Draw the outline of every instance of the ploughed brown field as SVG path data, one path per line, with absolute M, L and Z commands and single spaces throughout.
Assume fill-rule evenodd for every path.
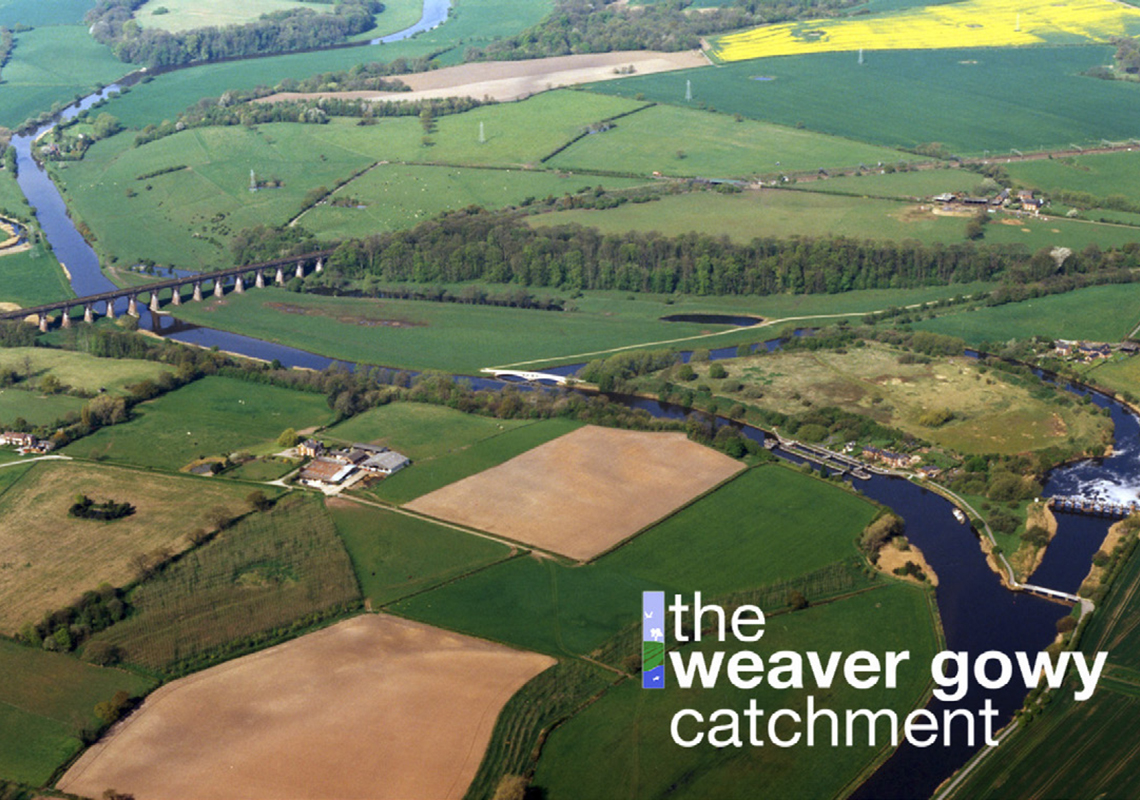
M 709 60 L 698 50 L 681 52 L 624 51 L 513 61 L 476 62 L 419 73 L 396 76 L 412 89 L 406 92 L 380 92 L 368 90 L 309 94 L 288 92 L 276 93 L 254 102 L 273 102 L 322 97 L 401 101 L 412 101 L 460 96 L 481 98 L 489 97 L 502 102 L 522 99 L 549 89 L 613 79 L 629 74 L 646 74 L 710 66 Z
M 555 660 L 386 615 L 365 615 L 170 683 L 153 693 L 135 713 L 117 725 L 71 767 L 57 785 L 63 791 L 99 798 L 108 787 L 148 800 L 203 800 L 249 798 L 255 800 L 461 798 L 474 777 L 501 707 L 530 678 L 554 664 Z
M 683 433 L 650 433 L 586 426 L 487 470 L 415 499 L 404 507 L 437 518 L 483 530 L 580 560 L 587 560 L 607 550 L 739 472 L 745 465 L 725 455 L 689 440 Z

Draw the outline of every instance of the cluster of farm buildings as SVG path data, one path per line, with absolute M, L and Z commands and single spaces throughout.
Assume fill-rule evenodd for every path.
M 327 449 L 322 442 L 308 438 L 297 447 L 297 452 L 300 456 L 311 459 L 296 477 L 299 483 L 326 491 L 344 488 L 370 477 L 379 477 L 391 475 L 409 465 L 411 461 L 402 454 L 385 447 L 358 443 L 338 449 Z
M 1111 357 L 1114 352 L 1120 352 L 1130 356 L 1140 352 L 1140 345 L 1134 342 L 1126 341 L 1116 345 L 1098 342 L 1055 340 L 1054 345 L 1054 354 L 1067 359 L 1083 362 L 1090 362 Z
M 997 208 L 1021 209 L 1038 213 L 1046 203 L 1045 198 L 1035 197 L 1033 190 L 1020 190 L 1013 194 L 1009 188 L 1003 188 L 1001 192 L 993 196 L 975 196 L 962 193 L 943 193 L 933 197 L 932 201 L 943 206 L 945 210 L 952 210 L 956 207 Z
M 0 445 L 7 445 L 16 447 L 17 451 L 23 454 L 32 453 L 44 454 L 54 449 L 55 443 L 48 439 L 41 439 L 30 433 L 8 431 L 0 434 Z

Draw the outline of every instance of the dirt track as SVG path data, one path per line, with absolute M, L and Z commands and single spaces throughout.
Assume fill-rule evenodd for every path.
M 566 56 L 543 59 L 497 62 L 478 62 L 397 77 L 411 88 L 411 92 L 354 91 L 316 94 L 280 93 L 263 98 L 260 102 L 328 97 L 405 101 L 463 96 L 481 99 L 489 97 L 499 101 L 512 101 L 554 88 L 623 77 L 614 70 L 632 66 L 639 75 L 711 65 L 706 57 L 698 51 L 677 52 L 623 51 L 609 53 Z
M 555 662 L 551 659 L 385 615 L 366 615 L 165 685 L 149 697 L 140 709 L 85 753 L 58 783 L 61 790 L 98 798 L 108 786 L 146 800 L 274 799 L 461 798 L 474 777 L 501 707 L 525 682 Z
M 606 550 L 743 469 L 742 463 L 691 441 L 682 433 L 648 433 L 587 426 L 525 453 L 505 463 L 418 498 L 404 507 L 424 514 L 487 531 L 581 560 L 588 559 Z

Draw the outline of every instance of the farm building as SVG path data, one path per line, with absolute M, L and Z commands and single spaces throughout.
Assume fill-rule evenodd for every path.
M 10 445 L 29 448 L 37 446 L 38 441 L 37 437 L 31 433 L 14 432 L 8 431 L 0 434 L 0 444 Z
M 298 480 L 303 484 L 316 487 L 335 486 L 340 484 L 355 471 L 355 465 L 342 463 L 328 458 L 318 457 L 311 462 L 299 473 Z
M 319 441 L 310 438 L 302 442 L 297 448 L 297 453 L 303 457 L 314 458 L 321 455 L 324 451 L 324 445 Z
M 909 456 L 873 447 L 865 447 L 862 452 L 863 458 L 868 461 L 881 463 L 889 467 L 896 468 L 902 468 L 910 466 L 918 460 L 918 456 Z
M 360 464 L 361 469 L 377 474 L 390 475 L 409 465 L 410 461 L 407 457 L 395 451 L 388 450 L 384 452 L 374 454 Z

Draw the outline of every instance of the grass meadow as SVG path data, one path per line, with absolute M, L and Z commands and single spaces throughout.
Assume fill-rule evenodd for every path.
M 882 589 L 863 593 L 837 602 L 767 619 L 763 647 L 796 651 L 910 650 L 912 661 L 901 669 L 898 689 L 879 686 L 860 693 L 845 684 L 824 692 L 810 690 L 774 690 L 766 684 L 746 692 L 734 689 L 723 678 L 715 689 L 688 691 L 669 686 L 663 691 L 644 692 L 636 679 L 624 682 L 554 731 L 544 745 L 533 782 L 551 799 L 582 797 L 621 797 L 742 798 L 755 796 L 757 783 L 762 780 L 766 797 L 827 797 L 843 795 L 849 781 L 880 755 L 878 747 L 751 747 L 718 749 L 704 745 L 690 749 L 678 748 L 670 738 L 670 720 L 680 708 L 695 708 L 707 718 L 716 708 L 736 709 L 747 742 L 747 721 L 742 714 L 751 698 L 770 713 L 783 707 L 804 714 L 808 695 L 815 695 L 816 708 L 894 708 L 900 717 L 921 702 L 929 675 L 925 667 L 937 649 L 929 606 L 924 591 L 894 583 Z M 711 727 L 690 721 L 681 732 L 686 737 Z M 638 608 L 633 598 L 626 602 L 627 617 Z M 724 646 L 712 641 L 699 646 L 713 651 Z M 758 733 L 767 740 L 765 721 Z
M 22 646 L 7 640 L 0 640 L 0 673 L 6 677 L 0 686 L 0 738 L 5 742 L 0 751 L 0 778 L 37 786 L 46 782 L 55 770 L 82 747 L 78 735 L 80 726 L 89 725 L 93 727 L 99 722 L 92 711 L 97 703 L 108 701 L 120 690 L 137 697 L 153 688 L 153 682 L 136 674 L 116 669 L 107 669 L 85 664 L 72 657 Z
M 75 296 L 56 258 L 38 244 L 22 252 L 0 256 L 0 302 L 17 304 L 23 308 L 65 299 Z
M 599 566 L 679 589 L 703 591 L 707 596 L 725 594 L 802 575 L 855 554 L 854 542 L 876 513 L 875 506 L 853 495 L 821 484 L 818 480 L 775 464 L 750 469 L 709 495 L 699 499 L 597 562 Z
M 617 120 L 613 129 L 583 138 L 547 162 L 552 166 L 572 170 L 593 169 L 650 175 L 655 172 L 670 175 L 730 178 L 844 167 L 918 159 L 913 155 L 803 130 L 762 123 L 742 118 L 739 122 L 726 114 L 710 114 L 699 109 L 665 105 L 658 105 Z
M 328 507 L 353 564 L 364 597 L 378 607 L 507 558 L 513 549 L 508 546 L 401 513 L 337 499 L 329 500 Z
M 157 672 L 183 671 L 203 667 L 221 650 L 229 655 L 260 645 L 288 630 L 299 631 L 323 615 L 334 614 L 353 604 L 361 597 L 352 565 L 331 518 L 319 498 L 296 496 L 281 500 L 272 511 L 252 514 L 138 586 L 130 595 L 133 615 L 92 638 L 120 647 L 125 661 Z
M 296 391 L 216 376 L 210 376 L 134 408 L 135 418 L 128 422 L 104 428 L 64 449 L 65 453 L 109 459 L 151 468 L 178 469 L 201 457 L 230 454 L 239 450 L 269 452 L 277 449 L 276 438 L 287 428 L 301 429 L 330 422 L 334 416 L 323 395 Z
M 443 66 L 459 63 L 466 47 L 485 45 L 497 38 L 514 34 L 541 21 L 553 6 L 553 0 L 537 0 L 521 5 L 514 0 L 454 0 L 448 21 L 434 30 L 422 33 L 408 40 L 371 47 L 355 47 L 311 53 L 277 56 L 217 64 L 208 64 L 159 76 L 150 82 L 138 85 L 126 95 L 113 101 L 106 110 L 118 117 L 126 125 L 139 128 L 175 116 L 203 97 L 220 97 L 226 90 L 251 89 L 259 85 L 274 86 L 285 78 L 304 79 L 323 72 L 347 69 L 357 64 L 377 61 L 391 62 L 399 58 L 413 59 L 438 54 L 435 61 Z M 383 12 L 378 19 L 378 29 L 367 35 L 383 35 Z
M 383 501 L 399 505 L 494 466 L 580 427 L 581 422 L 564 419 L 549 419 L 514 428 L 509 428 L 503 433 L 478 441 L 463 449 L 423 460 L 379 482 L 368 490 L 371 495 Z
M 65 25 L 82 23 L 84 15 L 89 8 L 89 4 L 84 0 L 0 0 L 0 26 L 12 28 L 16 23 L 31 26 Z
M 70 414 L 78 415 L 85 402 L 82 399 L 66 395 L 43 395 L 37 391 L 11 387 L 0 390 L 0 422 L 12 426 L 19 418 L 31 425 L 48 425 Z
M 812 192 L 841 194 L 859 197 L 866 197 L 922 200 L 945 192 L 964 192 L 972 194 L 982 181 L 982 176 L 965 169 L 941 168 L 888 173 L 867 173 L 859 175 L 836 175 L 827 180 L 816 181 L 802 187 Z
M 529 218 L 531 226 L 549 226 L 573 223 L 611 233 L 635 230 L 669 233 L 696 231 L 745 243 L 757 237 L 826 236 L 846 236 L 858 239 L 954 243 L 965 241 L 966 218 L 934 214 L 931 205 L 865 196 L 846 196 L 846 191 L 857 191 L 864 179 L 849 177 L 805 184 L 806 190 L 763 190 L 724 195 L 710 192 L 695 192 L 665 197 L 652 203 L 627 204 L 608 210 L 581 209 L 553 212 Z M 1057 218 L 1015 218 L 1006 214 L 985 227 L 985 242 L 993 244 L 1021 244 L 1030 252 L 1044 247 L 1065 246 L 1077 251 L 1092 243 L 1104 248 L 1140 241 L 1140 229 Z M 816 191 L 816 187 L 824 187 L 831 192 Z M 845 194 L 834 193 L 838 186 Z
M 358 442 L 387 446 L 404 454 L 418 463 L 460 452 L 481 441 L 534 423 L 526 420 L 502 420 L 465 413 L 445 407 L 423 403 L 403 403 L 397 402 L 370 409 L 323 431 L 320 435 L 321 440 L 333 440 L 347 444 Z
M 1140 320 L 1140 283 L 1090 287 L 1071 292 L 943 316 L 914 323 L 914 328 L 957 336 L 974 345 L 984 342 L 1000 342 L 1039 335 L 1054 338 L 1118 341 L 1128 335 Z
M 134 359 L 99 358 L 82 352 L 33 347 L 14 347 L 0 349 L 0 369 L 8 368 L 23 373 L 28 363 L 32 369 L 31 381 L 37 384 L 50 374 L 67 387 L 93 393 L 105 392 L 114 395 L 125 394 L 129 386 L 171 371 L 169 366 L 157 362 Z
M 722 327 L 690 323 L 662 322 L 656 317 L 642 317 L 637 306 L 620 316 L 601 313 L 545 311 L 417 301 L 336 298 L 292 293 L 282 289 L 268 288 L 201 304 L 183 305 L 177 316 L 190 322 L 236 331 L 265 340 L 288 344 L 341 360 L 404 368 L 435 369 L 471 375 L 486 367 L 530 359 L 570 358 L 584 352 L 695 335 Z M 536 287 L 535 294 L 540 297 L 558 293 Z M 401 325 L 375 324 L 382 321 L 399 321 Z
M 610 189 L 621 189 L 644 184 L 640 179 L 589 176 L 584 177 L 558 172 L 391 164 L 377 166 L 334 192 L 329 203 L 324 203 L 305 212 L 299 221 L 302 226 L 322 239 L 365 237 L 384 231 L 409 228 L 442 212 L 474 205 L 494 209 L 520 204 L 528 198 L 557 197 L 600 185 Z M 337 202 L 353 201 L 351 205 L 333 205 Z
M 1060 190 L 1087 192 L 1102 199 L 1114 195 L 1125 197 L 1134 204 L 1140 204 L 1140 150 L 1110 153 L 1016 162 L 1010 163 L 1004 166 L 1012 178 L 1020 184 L 1046 192 Z
M 210 510 L 218 506 L 235 516 L 249 507 L 243 499 L 250 488 L 225 482 L 71 461 L 38 461 L 0 495 L 0 632 L 11 634 L 26 622 L 37 622 L 45 612 L 56 610 L 103 582 L 122 587 L 136 579 L 135 557 L 164 549 L 177 553 L 189 545 L 189 536 L 197 529 L 211 529 Z M 85 494 L 95 501 L 129 502 L 137 509 L 131 516 L 108 523 L 68 517 L 68 509 L 77 494 Z M 21 467 L 5 467 L 0 473 L 4 478 Z
M 326 125 L 275 123 L 248 128 L 237 126 L 190 129 L 136 148 L 130 131 L 94 145 L 83 160 L 52 171 L 75 215 L 100 234 L 95 246 L 106 259 L 129 263 L 148 258 L 163 264 L 195 268 L 230 263 L 229 239 L 235 232 L 260 224 L 283 225 L 302 211 L 306 194 L 321 187 L 328 189 L 379 162 L 420 162 L 513 168 L 489 173 L 470 170 L 410 168 L 400 164 L 379 166 L 344 188 L 341 194 L 362 200 L 364 209 L 323 206 L 303 219 L 304 226 L 324 235 L 361 234 L 408 225 L 446 209 L 481 202 L 497 207 L 533 196 L 566 193 L 600 181 L 552 175 L 522 175 L 514 168 L 534 163 L 578 134 L 584 126 L 640 105 L 623 99 L 565 91 L 542 94 L 524 102 L 490 106 L 438 119 L 430 148 L 422 144 L 424 133 L 417 117 L 384 118 L 375 126 L 357 126 L 354 119 L 337 119 Z M 282 186 L 250 192 L 250 170 L 260 180 L 280 179 Z M 144 179 L 138 177 L 178 165 L 187 168 Z M 478 142 L 480 121 L 484 123 L 486 143 Z M 618 179 L 608 182 L 618 188 L 632 184 Z
M 332 6 L 294 0 L 244 0 L 240 4 L 221 0 L 149 0 L 135 10 L 134 16 L 140 27 L 179 32 L 210 26 L 220 27 L 243 24 L 256 21 L 264 14 L 301 9 L 307 9 L 320 13 L 331 13 Z M 166 9 L 164 13 L 156 14 L 158 8 Z
M 40 27 L 16 35 L 16 43 L 9 61 L 3 68 L 3 83 L 0 87 L 0 125 L 12 128 L 50 108 L 54 103 L 67 104 L 91 90 L 96 83 L 110 83 L 131 71 L 131 66 L 115 59 L 109 49 L 95 42 L 82 25 L 65 24 Z M 65 9 L 61 4 L 56 4 L 62 17 Z
M 1030 150 L 1069 147 L 1071 143 L 1094 144 L 1104 139 L 1126 142 L 1140 126 L 1140 106 L 1133 101 L 1140 86 L 1079 76 L 1082 71 L 1111 61 L 1113 48 L 1100 45 L 1056 47 L 886 51 L 867 53 L 861 66 L 854 53 L 826 53 L 808 56 L 786 56 L 729 64 L 717 69 L 701 69 L 634 77 L 589 85 L 592 91 L 682 105 L 685 101 L 686 81 L 692 81 L 692 104 L 789 126 L 794 126 L 887 147 L 910 147 L 935 141 L 960 154 L 1006 153 L 1011 148 Z M 986 124 L 976 123 L 983 108 Z
M 783 413 L 796 415 L 806 407 L 844 409 L 961 453 L 1017 453 L 1064 445 L 1100 451 L 1112 428 L 1108 418 L 1035 381 L 1006 375 L 983 375 L 977 362 L 969 358 L 941 359 L 930 364 L 899 364 L 899 350 L 871 344 L 841 352 L 795 350 L 725 361 L 729 378 L 707 381 L 707 365 L 698 365 L 698 381 L 710 383 L 717 395 Z M 944 408 L 953 414 L 952 420 L 936 428 L 923 424 L 923 415 L 932 408 Z M 760 399 L 748 401 L 747 387 L 757 387 L 764 393 Z

